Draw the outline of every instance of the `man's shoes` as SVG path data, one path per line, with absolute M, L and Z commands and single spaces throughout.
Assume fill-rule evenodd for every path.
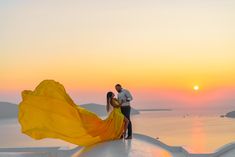
M 132 136 L 129 136 L 125 138 L 126 140 L 131 139 L 132 139 Z

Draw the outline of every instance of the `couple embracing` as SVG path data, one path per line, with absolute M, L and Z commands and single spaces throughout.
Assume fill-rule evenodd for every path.
M 115 88 L 118 93 L 118 95 L 116 99 L 115 96 L 113 92 L 108 92 L 107 95 L 107 104 L 106 108 L 109 113 L 110 109 L 110 106 L 114 107 L 112 112 L 116 112 L 118 113 L 114 115 L 116 116 L 123 116 L 119 113 L 121 112 L 124 116 L 124 132 L 122 136 L 119 138 L 132 139 L 132 124 L 130 118 L 131 107 L 130 106 L 130 101 L 132 101 L 132 96 L 128 90 L 121 88 L 123 87 L 119 84 L 118 83 L 115 87 Z M 126 138 L 126 133 L 127 129 L 128 131 L 127 137 Z

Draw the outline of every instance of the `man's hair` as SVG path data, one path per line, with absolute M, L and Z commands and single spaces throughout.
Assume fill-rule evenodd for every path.
M 123 87 L 119 84 L 114 85 L 117 87 Z

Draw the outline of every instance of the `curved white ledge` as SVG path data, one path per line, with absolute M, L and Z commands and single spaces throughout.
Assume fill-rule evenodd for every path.
M 21 148 L 0 148 L 0 157 L 10 156 L 14 156 L 45 157 L 49 156 L 52 157 L 93 157 L 121 157 L 119 156 L 128 157 L 140 157 L 144 156 L 146 157 L 150 156 L 150 157 L 154 156 L 173 157 L 234 157 L 235 151 L 235 143 L 228 144 L 223 146 L 218 149 L 213 153 L 209 154 L 192 154 L 190 153 L 182 147 L 170 146 L 160 141 L 148 136 L 140 134 L 134 134 L 132 140 L 121 140 L 109 141 L 97 144 L 92 146 L 86 147 L 77 147 L 73 149 L 69 149 L 57 147 L 43 147 Z

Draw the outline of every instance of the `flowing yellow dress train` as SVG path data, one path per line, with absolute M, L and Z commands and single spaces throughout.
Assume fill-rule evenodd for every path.
M 59 83 L 55 81 L 51 80 L 44 80 L 38 85 L 34 91 L 26 90 L 22 92 L 22 101 L 19 105 L 19 110 L 18 119 L 21 126 L 21 131 L 26 134 L 35 139 L 51 138 L 55 138 L 59 139 L 78 145 L 82 146 L 86 146 L 97 143 L 103 141 L 118 139 L 122 135 L 124 126 L 124 117 L 119 108 L 114 108 L 107 118 L 103 120 L 93 113 L 75 104 L 68 94 L 66 92 L 63 86 Z

